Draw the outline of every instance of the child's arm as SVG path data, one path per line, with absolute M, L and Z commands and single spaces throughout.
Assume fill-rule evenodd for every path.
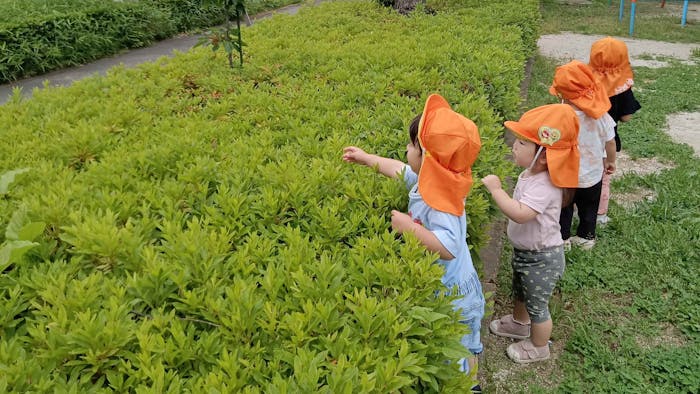
M 439 253 L 440 259 L 447 260 L 451 260 L 455 257 L 448 251 L 440 241 L 432 232 L 421 225 L 414 222 L 410 216 L 396 210 L 392 210 L 392 228 L 397 232 L 401 234 L 409 231 L 413 232 L 418 239 L 429 251 Z
M 495 175 L 489 175 L 482 179 L 482 182 L 490 193 L 499 209 L 510 219 L 517 223 L 521 224 L 529 221 L 533 219 L 537 216 L 538 212 L 526 205 L 511 198 L 502 188 L 500 179 Z
M 631 114 L 627 114 L 629 115 L 622 115 L 620 119 L 620 121 L 625 122 L 627 122 L 631 120 L 633 115 Z
M 369 167 L 376 168 L 378 172 L 388 177 L 397 178 L 401 176 L 401 173 L 406 164 L 400 161 L 383 157 L 377 155 L 369 154 L 357 147 L 350 146 L 343 149 L 343 160 L 347 162 L 361 164 Z
M 610 139 L 612 140 L 607 141 L 605 145 L 606 157 L 604 161 L 605 170 L 606 174 L 611 174 L 615 172 L 616 166 L 615 161 L 616 163 L 616 144 L 614 139 Z

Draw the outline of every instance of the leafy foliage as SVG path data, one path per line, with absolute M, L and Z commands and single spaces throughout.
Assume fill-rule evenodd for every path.
M 21 209 L 15 212 L 10 220 L 5 233 L 5 240 L 0 246 L 0 272 L 4 271 L 11 265 L 19 262 L 28 251 L 39 244 L 33 241 L 40 236 L 44 229 L 45 224 L 40 222 L 28 222 L 26 216 L 26 212 Z M 0 196 L 7 196 L 9 185 L 14 182 L 15 175 L 28 172 L 30 168 L 24 168 L 16 170 L 9 171 L 0 175 Z
M 520 30 L 479 16 L 449 11 L 404 17 L 366 1 L 326 3 L 301 10 L 299 16 L 277 16 L 246 29 L 250 41 L 247 66 L 234 75 L 202 48 L 135 69 L 114 68 L 107 76 L 88 79 L 64 89 L 43 89 L 27 101 L 13 100 L 0 108 L 3 144 L 0 148 L 0 168 L 32 167 L 32 175 L 12 188 L 12 199 L 26 210 L 18 234 L 29 223 L 46 223 L 33 248 L 0 277 L 0 388 L 6 391 L 145 392 L 217 391 L 222 392 L 460 392 L 471 383 L 453 362 L 466 354 L 458 340 L 467 328 L 459 323 L 448 296 L 440 293 L 442 271 L 415 238 L 397 239 L 390 231 L 390 210 L 407 208 L 404 185 L 341 163 L 341 148 L 356 143 L 382 154 L 402 160 L 408 123 L 430 92 L 438 92 L 479 125 L 483 147 L 473 175 L 489 172 L 505 175 L 512 169 L 503 159 L 501 114 L 517 112 L 518 90 L 526 48 Z M 468 199 L 469 241 L 476 254 L 485 241 L 485 226 L 492 212 L 483 191 L 477 185 Z M 9 202 L 1 199 L 0 221 L 11 223 Z
M 14 182 L 17 175 L 24 173 L 29 171 L 29 167 L 20 169 L 8 171 L 0 175 L 0 196 L 6 196 L 8 193 L 10 184 Z

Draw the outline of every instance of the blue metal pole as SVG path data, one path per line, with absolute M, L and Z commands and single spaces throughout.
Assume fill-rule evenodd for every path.
M 681 26 L 685 26 L 686 22 L 687 12 L 688 10 L 689 0 L 685 0 L 684 2 L 682 15 Z
M 630 37 L 633 33 L 634 35 L 634 14 L 637 8 L 637 0 L 632 0 L 632 6 L 630 9 Z
M 620 0 L 619 17 L 619 21 L 622 21 L 624 13 L 624 0 Z

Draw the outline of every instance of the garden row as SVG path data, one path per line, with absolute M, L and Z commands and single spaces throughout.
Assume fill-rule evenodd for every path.
M 15 254 L 0 279 L 0 391 L 153 392 L 405 392 L 458 392 L 471 384 L 454 363 L 444 363 L 465 356 L 459 340 L 466 328 L 455 320 L 448 296 L 439 294 L 441 271 L 431 256 L 410 236 L 399 239 L 390 232 L 390 209 L 406 209 L 406 190 L 400 183 L 340 160 L 342 147 L 351 144 L 403 160 L 408 124 L 430 93 L 438 92 L 479 125 L 483 146 L 474 170 L 476 179 L 487 173 L 512 174 L 512 166 L 505 161 L 501 121 L 517 116 L 524 61 L 534 48 L 539 2 L 508 0 L 488 2 L 475 1 L 427 2 L 434 13 L 418 11 L 404 17 L 371 1 L 332 2 L 302 9 L 297 16 L 280 15 L 243 30 L 247 45 L 244 68 L 231 70 L 221 56 L 203 48 L 134 69 L 118 68 L 67 88 L 38 90 L 28 102 L 17 95 L 1 108 L 0 174 L 23 167 L 0 200 L 0 229 L 6 229 L 2 247 L 27 238 L 37 244 L 24 255 Z M 486 241 L 486 229 L 493 213 L 483 188 L 476 186 L 468 199 L 469 239 L 475 258 Z
M 116 53 L 123 49 L 142 47 L 154 41 L 170 37 L 178 33 L 222 23 L 225 19 L 220 1 L 212 0 L 128 0 L 124 1 L 102 0 L 0 0 L 0 15 L 8 16 L 0 24 L 0 83 L 6 82 L 60 68 L 77 65 Z M 250 14 L 292 3 L 297 0 L 250 0 L 245 3 Z

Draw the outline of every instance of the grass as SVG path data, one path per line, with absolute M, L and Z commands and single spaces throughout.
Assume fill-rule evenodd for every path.
M 635 93 L 644 108 L 630 122 L 619 127 L 624 149 L 632 158 L 657 158 L 675 163 L 675 168 L 648 175 L 627 175 L 613 182 L 612 193 L 623 193 L 646 189 L 653 191 L 654 199 L 641 201 L 627 209 L 612 201 L 609 214 L 614 221 L 598 230 L 598 243 L 591 252 L 575 250 L 567 254 L 567 270 L 550 304 L 554 324 L 553 341 L 554 359 L 534 365 L 522 366 L 510 362 L 505 355 L 505 348 L 510 341 L 490 337 L 491 349 L 484 367 L 488 392 L 681 392 L 696 392 L 700 386 L 700 324 L 700 287 L 697 280 L 700 275 L 700 216 L 697 209 L 700 204 L 700 162 L 688 145 L 674 143 L 665 132 L 667 114 L 700 111 L 700 66 L 672 62 L 669 67 L 657 69 L 639 68 L 635 70 Z M 594 16 L 607 9 L 607 1 L 590 6 L 562 6 L 550 1 L 543 1 L 543 34 L 566 30 L 586 33 L 627 35 L 613 30 L 613 23 L 592 24 Z M 556 65 L 554 61 L 538 56 L 534 62 L 525 108 L 555 102 L 547 92 Z M 495 300 L 495 316 L 510 312 L 510 252 L 506 241 Z M 697 24 L 679 32 L 665 18 L 660 16 L 648 20 L 644 26 L 666 25 L 667 31 L 659 31 L 659 37 L 671 41 L 700 42 Z M 642 12 L 652 5 L 640 3 Z
M 619 0 L 612 1 L 610 5 L 608 0 L 593 0 L 591 5 L 571 5 L 561 4 L 554 0 L 542 0 L 542 12 L 545 22 L 542 27 L 542 34 L 549 34 L 564 31 L 573 31 L 586 34 L 598 34 L 625 37 L 629 36 L 630 0 L 625 2 L 623 21 L 619 21 Z M 634 30 L 634 38 L 648 39 L 673 42 L 696 43 L 700 41 L 700 22 L 688 19 L 686 26 L 681 26 L 681 1 L 667 1 L 665 8 L 660 7 L 660 1 L 645 0 L 637 2 Z

